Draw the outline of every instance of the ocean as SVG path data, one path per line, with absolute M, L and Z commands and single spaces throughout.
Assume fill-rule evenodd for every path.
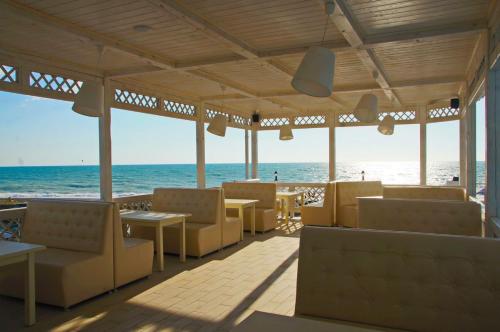
M 18 167 L 0 167 L 0 197 L 78 197 L 93 198 L 99 196 L 99 166 L 20 166 Z M 136 194 L 151 193 L 155 187 L 196 187 L 196 164 L 167 164 L 163 165 L 113 165 L 113 191 L 115 196 L 123 196 Z M 361 172 L 365 171 L 365 180 L 380 180 L 386 184 L 419 184 L 419 162 L 365 162 L 345 163 L 339 162 L 336 167 L 338 180 L 361 180 Z M 274 181 L 274 171 L 278 172 L 278 182 L 326 182 L 328 178 L 328 163 L 261 163 L 258 170 L 260 180 L 265 181 Z M 206 164 L 207 187 L 219 186 L 224 181 L 240 180 L 245 178 L 245 164 Z M 455 176 L 459 176 L 459 162 L 433 162 L 428 165 L 428 183 L 432 185 L 442 185 Z M 477 166 L 478 182 L 478 190 L 484 186 L 484 162 L 478 162 Z

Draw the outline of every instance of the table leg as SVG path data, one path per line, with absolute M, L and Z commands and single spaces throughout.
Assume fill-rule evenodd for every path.
M 156 245 L 157 263 L 157 267 L 159 271 L 163 271 L 164 269 L 164 263 L 163 242 L 163 228 L 161 225 L 157 225 L 155 229 L 156 229 Z
M 254 203 L 251 207 L 251 235 L 254 236 L 255 236 L 255 205 Z
M 242 206 L 241 205 L 238 209 L 238 218 L 240 219 L 241 225 L 241 234 L 240 239 L 243 240 L 244 236 L 244 210 Z
M 34 253 L 28 253 L 27 255 L 25 277 L 25 319 L 26 325 L 30 326 L 34 324 L 36 320 L 35 313 L 36 308 L 35 291 L 35 270 Z
M 180 260 L 181 262 L 185 262 L 186 260 L 186 247 L 185 242 L 186 238 L 185 233 L 185 218 L 183 218 L 180 227 L 180 242 L 179 240 L 180 246 Z

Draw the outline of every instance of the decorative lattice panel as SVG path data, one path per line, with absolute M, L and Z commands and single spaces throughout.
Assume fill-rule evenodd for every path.
M 348 113 L 346 114 L 339 114 L 338 119 L 338 123 L 343 124 L 359 123 L 360 121 L 356 119 L 353 113 Z
M 229 118 L 230 118 L 229 114 L 215 110 L 211 109 L 207 109 L 206 108 L 205 115 L 207 119 L 211 119 L 215 117 L 216 115 L 221 114 Z
M 301 183 L 302 184 L 278 184 L 279 190 L 282 191 L 299 191 L 304 193 L 304 201 L 306 205 L 318 202 L 323 201 L 325 195 L 326 187 L 323 185 L 317 186 L 319 185 L 313 184 L 309 185 Z
M 125 90 L 115 89 L 115 101 L 119 103 L 127 104 L 132 105 L 139 107 L 151 109 L 156 109 L 158 106 L 158 98 L 154 96 L 150 96 L 138 93 Z
M 326 123 L 326 116 L 322 115 L 317 115 L 315 116 L 301 116 L 297 117 L 294 119 L 294 123 L 296 126 L 317 125 L 321 125 Z
M 401 122 L 412 121 L 416 119 L 416 111 L 414 110 L 404 110 L 406 111 L 394 112 L 383 112 L 378 114 L 378 117 L 379 121 L 382 121 L 386 115 L 390 115 L 397 121 Z
M 440 108 L 436 108 L 428 109 L 427 112 L 427 119 L 430 120 L 436 120 L 443 119 L 454 118 L 458 117 L 460 113 L 460 109 L 458 107 L 457 109 L 449 107 L 442 107 Z
M 68 94 L 74 95 L 78 93 L 83 83 L 84 82 L 75 80 L 61 76 L 43 73 L 34 71 L 30 73 L 30 87 Z
M 17 80 L 17 70 L 15 67 L 7 65 L 0 65 L 0 82 L 7 83 L 15 83 Z
M 250 118 L 246 118 L 239 115 L 232 115 L 232 121 L 235 125 L 242 126 L 250 126 L 251 124 L 251 120 Z
M 163 104 L 163 108 L 165 111 L 177 114 L 183 115 L 190 116 L 194 117 L 196 114 L 196 107 L 193 105 L 185 104 L 177 102 L 166 100 L 164 100 Z
M 263 127 L 277 127 L 290 124 L 290 122 L 289 118 L 265 118 L 260 121 L 260 126 Z
M 23 219 L 23 216 L 14 217 L 4 218 L 0 217 L 0 240 L 4 240 L 19 241 L 21 236 L 21 232 Z

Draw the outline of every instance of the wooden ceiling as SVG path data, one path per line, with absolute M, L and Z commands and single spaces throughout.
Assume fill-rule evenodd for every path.
M 29 55 L 76 71 L 96 73 L 122 84 L 155 92 L 224 107 L 245 115 L 258 111 L 265 115 L 326 113 L 334 111 L 345 112 L 352 110 L 362 94 L 372 92 L 378 94 L 381 110 L 398 110 L 411 105 L 421 105 L 457 96 L 466 79 L 466 69 L 479 36 L 487 27 L 488 14 L 495 2 L 486 0 L 379 0 L 335 0 L 337 10 L 329 20 L 325 14 L 322 0 L 142 0 L 2 0 L 0 4 L 0 51 L 13 55 Z M 308 46 L 320 44 L 328 21 L 324 44 L 336 53 L 334 92 L 330 98 L 315 98 L 298 94 L 289 83 Z M 138 32 L 133 28 L 137 25 L 148 25 L 150 31 Z M 104 47 L 103 56 L 98 55 Z

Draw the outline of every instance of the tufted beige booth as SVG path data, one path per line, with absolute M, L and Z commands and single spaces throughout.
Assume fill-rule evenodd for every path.
M 382 196 L 382 185 L 380 181 L 358 181 L 354 182 L 336 182 L 336 196 L 335 219 L 336 225 L 355 228 L 358 227 L 358 197 L 377 196 Z
M 277 228 L 276 207 L 276 183 L 240 182 L 227 182 L 222 185 L 225 193 L 225 197 L 237 199 L 252 199 L 260 201 L 256 203 L 255 220 L 255 227 L 256 231 L 263 232 Z M 250 210 L 246 209 L 244 212 L 244 229 L 248 231 L 251 227 L 250 220 Z M 228 210 L 228 215 L 232 217 L 237 216 L 237 211 L 232 211 Z
M 359 198 L 359 228 L 394 230 L 431 233 L 452 234 L 474 236 L 482 236 L 481 206 L 474 202 L 447 201 L 439 200 L 395 199 Z
M 153 241 L 135 238 L 124 238 L 123 234 L 123 230 L 118 203 L 115 203 L 113 212 L 114 216 L 114 272 L 115 288 L 145 277 L 152 274 L 153 256 L 154 256 Z
M 383 197 L 386 198 L 417 199 L 444 200 L 448 200 L 467 201 L 466 189 L 459 187 L 447 187 L 425 186 L 383 186 Z
M 345 321 L 420 332 L 497 331 L 500 302 L 500 240 L 461 236 L 353 229 L 313 227 L 305 227 L 301 234 L 299 254 L 297 290 L 295 313 L 299 315 Z
M 225 218 L 223 206 L 223 192 L 221 188 L 208 189 L 165 188 L 158 188 L 154 190 L 152 205 L 152 210 L 156 211 L 190 213 L 192 216 L 186 219 L 186 254 L 191 256 L 200 257 L 217 250 L 225 246 L 239 241 L 241 232 L 241 224 L 237 218 Z M 164 227 L 164 250 L 168 253 L 179 253 L 179 225 L 175 225 Z M 150 228 L 135 226 L 131 228 L 133 236 L 143 238 L 154 239 L 154 230 Z
M 36 200 L 28 203 L 22 231 L 22 241 L 48 246 L 46 250 L 36 254 L 36 295 L 37 301 L 66 308 L 87 299 L 110 290 L 114 288 L 113 253 L 113 211 L 111 203 L 51 200 Z M 18 264 L 5 267 L 0 273 L 0 293 L 22 298 L 24 294 L 24 272 L 22 266 Z
M 301 220 L 304 225 L 329 226 L 334 226 L 335 196 L 335 182 L 329 182 L 326 184 L 325 191 L 324 200 L 320 202 L 303 206 L 301 209 Z

